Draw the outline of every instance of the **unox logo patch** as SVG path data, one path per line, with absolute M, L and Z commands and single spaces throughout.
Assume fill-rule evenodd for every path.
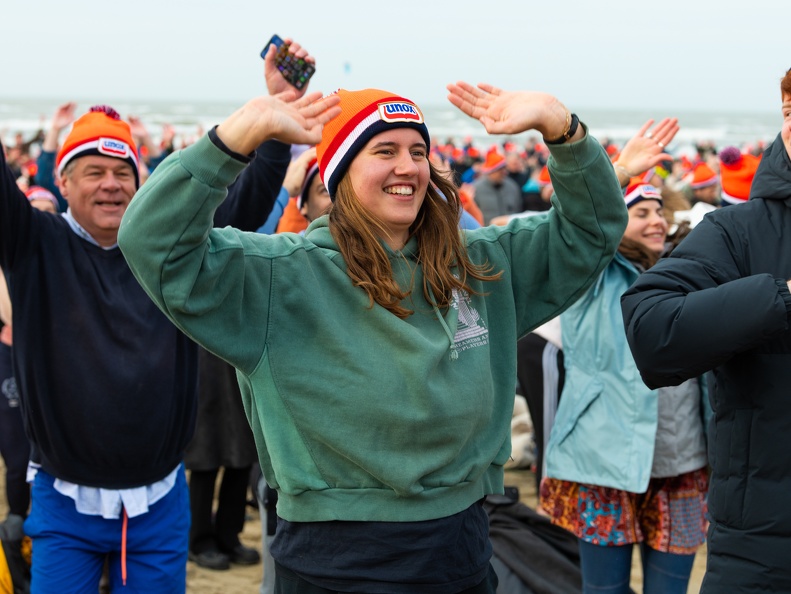
M 423 117 L 421 111 L 412 103 L 400 101 L 381 103 L 378 107 L 381 119 L 386 122 L 406 122 L 423 123 Z
M 102 154 L 113 157 L 124 158 L 128 157 L 130 153 L 130 147 L 125 143 L 119 140 L 108 138 L 100 138 L 99 140 L 98 151 Z

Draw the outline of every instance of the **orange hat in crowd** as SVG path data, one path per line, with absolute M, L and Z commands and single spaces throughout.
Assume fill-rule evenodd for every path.
M 751 154 L 742 154 L 738 147 L 730 146 L 721 150 L 719 154 L 722 191 L 722 199 L 731 204 L 739 204 L 748 200 L 752 182 L 761 159 Z
M 489 151 L 486 156 L 485 160 L 480 170 L 480 174 L 489 174 L 505 167 L 506 166 L 505 157 L 497 151 Z
M 42 187 L 33 185 L 29 187 L 25 194 L 29 201 L 40 200 L 45 200 L 49 201 L 54 205 L 56 212 L 60 210 L 60 206 L 57 199 L 53 193 Z
M 76 120 L 57 155 L 56 160 L 56 169 L 60 176 L 68 163 L 76 158 L 89 155 L 99 155 L 113 157 L 127 161 L 133 168 L 137 187 L 139 187 L 139 168 L 137 150 L 128 124 L 122 120 L 117 112 L 109 106 L 101 105 L 91 107 L 89 112 Z
M 682 170 L 685 174 L 690 172 L 694 166 L 690 160 L 686 155 L 682 155 L 679 161 L 681 165 Z
M 308 200 L 308 190 L 313 179 L 318 172 L 318 163 L 316 158 L 310 160 L 306 166 L 306 174 L 297 198 L 296 203 L 297 208 L 301 210 L 302 206 L 306 204 Z
M 551 184 L 551 179 L 549 173 L 548 168 L 545 164 L 541 170 L 539 174 L 537 182 L 540 187 L 543 187 Z
M 627 187 L 624 198 L 627 208 L 628 208 L 644 200 L 657 200 L 661 205 L 663 202 L 660 191 L 654 186 L 642 181 L 641 177 L 633 177 Z
M 325 125 L 322 132 L 322 140 L 317 146 L 317 158 L 322 179 L 333 201 L 340 181 L 354 158 L 372 137 L 380 133 L 395 128 L 409 128 L 417 130 L 423 138 L 428 149 L 431 145 L 429 135 L 421 110 L 410 100 L 386 91 L 375 89 L 352 91 L 341 89 L 335 93 L 340 97 L 341 113 Z
M 689 184 L 692 189 L 698 189 L 710 186 L 718 182 L 719 180 L 717 174 L 705 162 L 698 162 L 685 179 Z

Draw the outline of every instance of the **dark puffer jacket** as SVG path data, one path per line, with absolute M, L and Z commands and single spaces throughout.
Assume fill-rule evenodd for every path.
M 711 395 L 714 418 L 710 431 L 711 491 L 709 497 L 710 519 L 708 568 L 702 592 L 791 592 L 791 450 L 788 444 L 791 427 L 791 296 L 786 283 L 791 277 L 791 161 L 779 136 L 765 152 L 755 178 L 749 202 L 709 214 L 670 256 L 642 275 L 621 299 L 628 341 L 645 383 L 652 388 L 675 384 L 713 369 L 715 385 Z

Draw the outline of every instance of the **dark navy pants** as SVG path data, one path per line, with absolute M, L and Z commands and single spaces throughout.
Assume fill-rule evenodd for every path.
M 6 495 L 9 506 L 9 513 L 18 515 L 24 518 L 27 514 L 30 501 L 30 490 L 26 480 L 26 473 L 30 452 L 30 447 L 24 429 L 19 396 L 11 362 L 11 347 L 0 342 L 0 452 L 6 468 Z

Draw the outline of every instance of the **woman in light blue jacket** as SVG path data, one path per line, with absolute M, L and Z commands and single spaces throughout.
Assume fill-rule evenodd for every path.
M 642 381 L 626 341 L 619 299 L 642 271 L 654 263 L 663 250 L 668 226 L 662 214 L 662 196 L 655 187 L 638 181 L 627 188 L 625 198 L 629 212 L 629 222 L 617 255 L 584 297 L 561 316 L 566 372 L 565 384 L 546 452 L 546 474 L 541 486 L 541 505 L 555 523 L 572 531 L 579 539 L 584 592 L 629 593 L 633 543 L 641 543 L 645 594 L 686 592 L 695 554 L 705 537 L 706 452 L 703 415 L 704 382 L 693 379 L 675 387 L 650 390 Z

